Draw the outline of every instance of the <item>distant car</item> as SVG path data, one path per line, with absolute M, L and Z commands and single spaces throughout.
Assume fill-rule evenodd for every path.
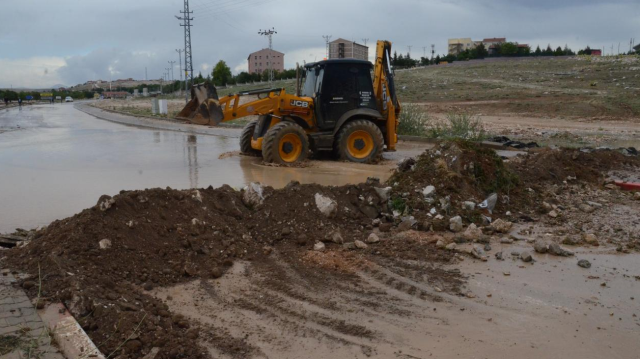
M 65 102 L 73 102 L 73 98 L 69 96 L 68 95 L 65 99 Z

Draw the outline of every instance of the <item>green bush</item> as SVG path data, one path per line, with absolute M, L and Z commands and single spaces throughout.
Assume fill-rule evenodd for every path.
M 427 136 L 428 128 L 431 122 L 423 107 L 415 104 L 407 104 L 402 106 L 399 122 L 398 134 L 402 135 L 417 136 Z
M 480 141 L 487 138 L 487 134 L 482 123 L 482 122 L 478 116 L 466 113 L 449 113 L 447 117 L 446 121 L 436 123 L 429 129 L 429 137 L 448 139 L 453 139 L 457 138 L 474 141 Z

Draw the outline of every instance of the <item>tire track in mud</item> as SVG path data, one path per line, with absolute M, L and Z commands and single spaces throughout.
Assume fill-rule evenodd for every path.
M 352 273 L 320 268 L 301 261 L 301 256 L 275 251 L 270 257 L 263 260 L 250 262 L 237 262 L 224 277 L 217 280 L 191 282 L 156 295 L 165 300 L 170 293 L 179 293 L 169 303 L 170 309 L 204 325 L 202 331 L 215 335 L 201 335 L 201 342 L 213 356 L 222 357 L 286 358 L 305 357 L 312 351 L 316 357 L 356 357 L 360 356 L 399 357 L 392 349 L 397 347 L 400 333 L 411 333 L 417 320 L 439 324 L 447 323 L 434 315 L 429 303 L 443 301 L 442 294 L 433 289 L 434 283 L 446 282 L 441 286 L 446 290 L 455 290 L 459 285 L 458 278 L 439 268 L 422 263 L 386 259 L 372 262 Z M 414 354 L 421 351 L 409 343 L 403 345 Z M 431 334 L 423 331 L 422 335 Z

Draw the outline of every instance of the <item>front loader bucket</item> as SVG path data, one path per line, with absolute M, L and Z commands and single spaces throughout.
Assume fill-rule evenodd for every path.
M 219 99 L 215 87 L 206 83 L 202 84 L 194 85 L 191 90 L 191 100 L 177 116 L 178 119 L 187 120 L 194 124 L 216 126 L 223 120 L 224 115 L 219 104 Z

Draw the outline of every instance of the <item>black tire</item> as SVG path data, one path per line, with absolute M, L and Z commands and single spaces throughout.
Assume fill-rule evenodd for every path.
M 337 157 L 341 160 L 362 163 L 378 163 L 382 158 L 382 154 L 384 150 L 384 140 L 383 135 L 380 129 L 374 122 L 367 120 L 355 120 L 345 124 L 339 131 L 334 146 L 334 151 Z M 367 142 L 368 146 L 362 139 L 358 139 L 349 146 L 350 136 L 358 134 L 368 134 Z
M 259 118 L 251 121 L 246 125 L 242 131 L 240 138 L 240 148 L 242 153 L 246 155 L 253 156 L 260 156 L 261 152 L 252 148 L 251 143 L 254 131 L 259 122 Z
M 309 151 L 309 141 L 306 133 L 302 127 L 295 123 L 287 121 L 283 121 L 270 128 L 264 137 L 262 149 L 263 160 L 268 163 L 285 164 L 291 164 L 303 161 L 307 158 Z M 294 148 L 283 148 L 282 152 L 280 147 L 286 138 L 291 138 L 294 136 L 299 139 L 299 143 L 293 144 Z M 297 155 L 292 155 L 294 159 L 287 159 L 282 157 L 280 153 L 284 152 L 291 153 L 300 153 Z M 293 145 L 287 142 L 285 145 L 290 147 Z

